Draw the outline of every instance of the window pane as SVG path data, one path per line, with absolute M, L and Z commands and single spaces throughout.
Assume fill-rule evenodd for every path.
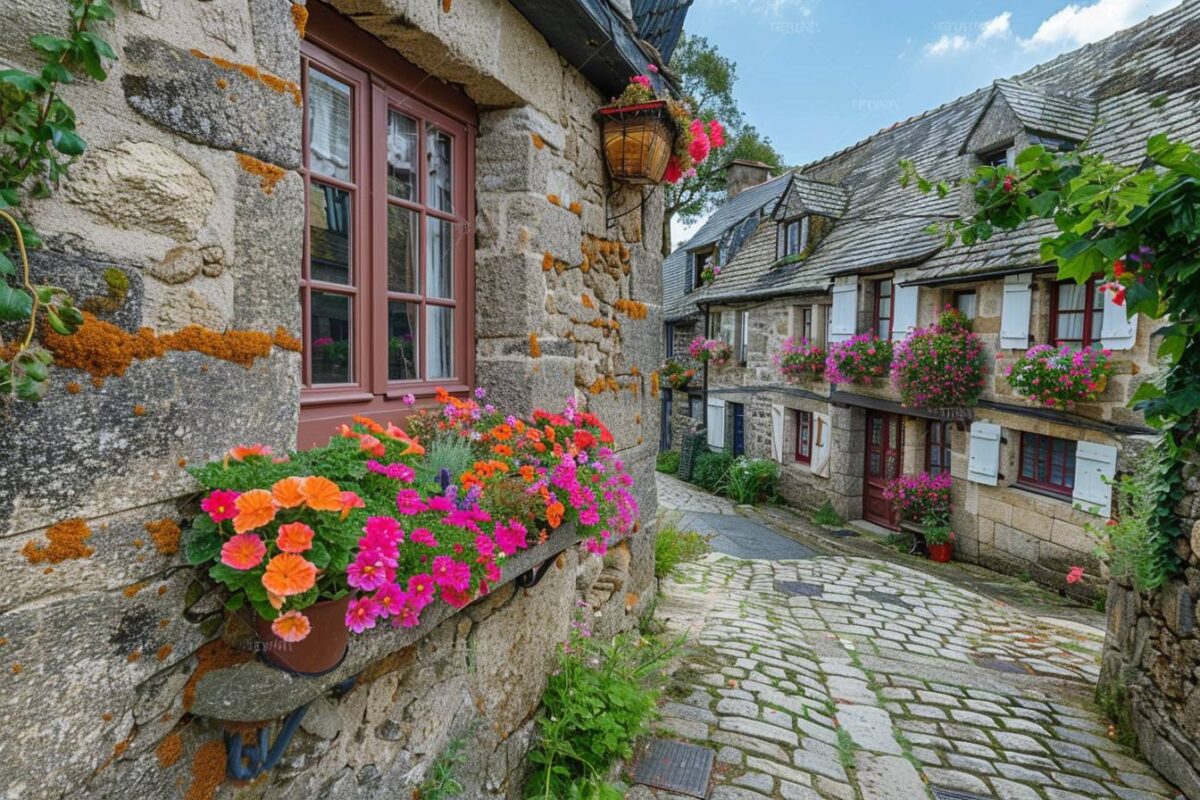
M 454 309 L 450 307 L 427 306 L 427 343 L 426 354 L 428 379 L 452 377 L 454 373 L 453 354 L 453 323 Z
M 1093 312 L 1091 326 L 1091 340 L 1095 341 L 1101 338 L 1101 333 L 1103 329 L 1103 320 L 1105 305 L 1105 301 L 1104 292 L 1099 288 L 1101 284 L 1097 282 L 1093 291 Z
M 388 308 L 388 380 L 419 380 L 417 360 L 417 343 L 419 304 L 389 301 Z
M 387 244 L 388 290 L 392 292 L 415 294 L 419 291 L 417 268 L 419 247 L 418 216 L 417 212 L 389 204 L 388 213 Z
M 429 128 L 426 141 L 427 149 L 426 157 L 429 163 L 428 178 L 428 204 L 433 208 L 448 212 L 453 210 L 453 189 L 451 156 L 452 158 L 452 140 L 450 136 L 434 128 Z
M 972 320 L 976 318 L 976 310 L 977 296 L 975 292 L 969 292 L 956 295 L 956 307 L 963 315 Z
M 351 172 L 351 90 L 349 86 L 314 69 L 310 69 L 308 91 L 309 165 L 313 171 L 342 180 L 350 180 Z
M 324 384 L 349 383 L 353 381 L 351 298 L 347 296 L 317 291 L 311 293 L 310 329 L 311 333 L 311 344 L 308 350 L 310 354 L 311 378 L 313 385 Z
M 388 120 L 387 154 L 388 194 L 405 200 L 416 201 L 416 165 L 418 156 L 417 121 L 389 109 Z
M 310 276 L 314 280 L 347 285 L 352 284 L 350 239 L 352 228 L 350 194 L 342 189 L 313 182 L 310 188 L 309 207 L 310 239 Z
M 1084 317 L 1081 312 L 1072 312 L 1058 314 L 1057 331 L 1057 338 L 1060 343 L 1082 343 Z
M 881 297 L 886 297 L 890 298 L 892 294 L 892 279 L 887 279 L 879 282 L 879 293 Z
M 1086 286 L 1070 282 L 1058 284 L 1058 307 L 1060 311 L 1082 311 L 1085 307 Z
M 1035 468 L 1036 447 L 1037 443 L 1027 434 L 1023 434 L 1021 476 L 1031 480 L 1037 478 Z
M 427 221 L 426 260 L 426 283 L 425 294 L 430 297 L 443 298 L 453 298 L 453 245 L 454 225 L 447 221 L 429 217 Z

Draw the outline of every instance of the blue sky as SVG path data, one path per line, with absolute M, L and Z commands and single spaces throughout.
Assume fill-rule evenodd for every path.
M 706 37 L 739 66 L 735 94 L 747 118 L 774 143 L 788 164 L 800 164 L 846 147 L 889 125 L 1087 43 L 1101 38 L 1178 4 L 1175 0 L 940 0 L 694 0 L 684 30 Z M 696 227 L 675 224 L 674 242 L 679 243 Z

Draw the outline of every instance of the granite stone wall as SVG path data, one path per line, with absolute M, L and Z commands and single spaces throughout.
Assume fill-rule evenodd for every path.
M 307 16 L 302 2 L 284 0 L 131 0 L 104 34 L 119 53 L 107 82 L 64 86 L 90 149 L 57 193 L 27 210 L 47 244 L 33 259 L 36 279 L 67 287 L 103 321 L 128 334 L 144 326 L 163 336 L 194 324 L 217 336 L 238 328 L 265 336 L 270 346 L 248 366 L 188 350 L 133 362 L 122 373 L 58 367 L 47 399 L 4 409 L 0 435 L 0 570 L 7 580 L 0 602 L 0 798 L 372 798 L 409 796 L 449 740 L 463 738 L 468 758 L 459 775 L 471 797 L 515 797 L 545 677 L 580 598 L 601 633 L 632 626 L 653 596 L 654 465 L 660 407 L 652 375 L 662 361 L 660 297 L 661 192 L 616 192 L 606 180 L 593 113 L 602 99 L 509 3 L 498 0 L 336 0 L 331 4 L 435 78 L 461 86 L 481 110 L 476 152 L 476 378 L 498 405 L 522 412 L 574 396 L 609 423 L 636 484 L 645 522 L 639 534 L 605 563 L 567 549 L 534 589 L 503 588 L 365 671 L 351 691 L 315 700 L 278 769 L 246 786 L 225 781 L 223 723 L 191 713 L 200 674 L 237 661 L 215 641 L 214 604 L 179 555 L 179 530 L 197 487 L 182 468 L 217 457 L 233 443 L 258 441 L 284 451 L 295 444 L 300 391 L 298 286 L 305 205 L 300 174 L 300 43 Z M 66 30 L 66 3 L 17 0 L 0 35 L 0 61 L 31 65 L 28 35 Z M 278 731 L 278 719 L 235 729 Z M 610 226 L 608 215 L 637 208 Z

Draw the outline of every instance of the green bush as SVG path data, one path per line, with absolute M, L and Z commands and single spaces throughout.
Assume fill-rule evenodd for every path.
M 577 622 L 569 644 L 564 646 L 556 672 L 550 676 L 543 700 L 544 712 L 539 721 L 539 741 L 527 759 L 535 767 L 524 789 L 527 800 L 622 800 L 622 793 L 603 779 L 617 759 L 631 758 L 633 742 L 648 729 L 649 722 L 655 717 L 665 664 L 679 644 L 663 647 L 636 636 L 621 636 L 606 644 L 590 638 L 582 623 Z
M 723 491 L 730 469 L 733 463 L 733 458 L 729 453 L 722 451 L 705 451 L 697 456 L 692 473 L 692 482 L 701 487 L 711 492 L 719 492 Z
M 1159 540 L 1164 534 L 1158 523 L 1160 500 L 1168 466 L 1156 448 L 1150 448 L 1135 460 L 1129 472 L 1114 483 L 1112 518 L 1102 525 L 1089 525 L 1087 529 L 1101 541 L 1098 556 L 1106 561 L 1112 578 L 1130 580 L 1139 591 L 1149 591 L 1162 585 L 1170 576 L 1172 564 L 1163 556 L 1164 549 Z
M 666 451 L 658 454 L 656 461 L 656 469 L 660 472 L 667 474 L 677 474 L 680 461 L 680 451 Z
M 830 501 L 826 500 L 824 504 L 814 512 L 811 518 L 812 523 L 821 526 L 838 526 L 843 525 L 845 521 L 837 512 Z
M 750 459 L 743 456 L 733 461 L 725 483 L 724 492 L 737 503 L 754 503 L 774 500 L 777 496 L 777 486 L 780 470 L 777 462 L 765 459 Z
M 696 560 L 710 551 L 707 537 L 694 531 L 684 530 L 679 527 L 679 518 L 673 515 L 660 518 L 655 545 L 655 577 L 661 579 L 671 575 L 681 563 Z

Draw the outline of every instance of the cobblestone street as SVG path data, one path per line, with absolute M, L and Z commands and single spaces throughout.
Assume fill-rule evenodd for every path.
M 664 581 L 656 616 L 672 632 L 687 633 L 692 645 L 675 673 L 660 729 L 679 739 L 706 745 L 718 753 L 711 800 L 818 800 L 896 800 L 973 797 L 1012 800 L 1166 799 L 1177 796 L 1151 770 L 1116 741 L 1092 698 L 1104 631 L 1075 621 L 1065 621 L 1010 605 L 909 567 L 878 558 L 820 555 L 792 560 L 746 559 L 719 552 L 721 541 L 714 539 L 715 552 Z M 660 479 L 661 503 L 691 512 L 700 507 L 713 529 L 722 525 L 708 514 L 725 514 L 733 529 L 743 524 L 737 508 L 672 479 Z M 683 796 L 638 785 L 629 797 L 675 799 Z

